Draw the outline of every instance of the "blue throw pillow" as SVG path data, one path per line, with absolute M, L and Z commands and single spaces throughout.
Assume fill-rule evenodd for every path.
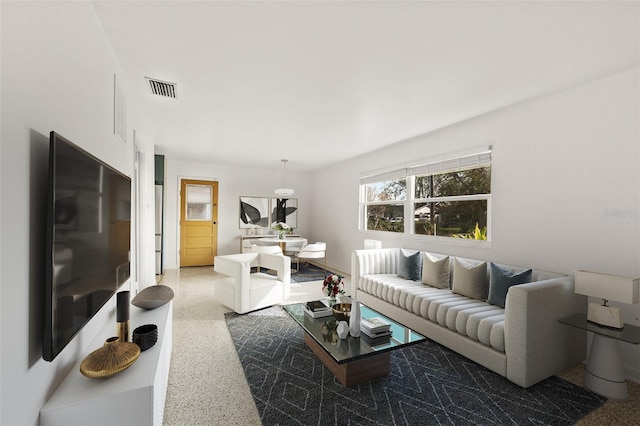
M 415 281 L 421 281 L 422 275 L 422 259 L 419 250 L 414 253 L 410 254 L 403 249 L 400 249 L 400 255 L 398 269 L 398 276 L 407 279 Z
M 505 306 L 508 289 L 512 286 L 520 284 L 529 283 L 532 277 L 532 270 L 530 269 L 517 273 L 512 272 L 493 263 L 490 263 L 490 273 L 489 292 L 488 303 L 504 308 Z

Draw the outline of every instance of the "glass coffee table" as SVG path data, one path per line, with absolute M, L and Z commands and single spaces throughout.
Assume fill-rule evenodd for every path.
M 424 341 L 425 337 L 395 321 L 361 304 L 361 317 L 367 319 L 379 317 L 387 321 L 390 325 L 392 333 L 390 338 L 380 341 L 371 341 L 363 337 L 356 338 L 349 336 L 345 339 L 340 339 L 337 334 L 336 329 L 338 322 L 333 316 L 314 319 L 303 310 L 304 303 L 283 306 L 285 310 L 304 330 L 304 342 L 343 385 L 349 387 L 388 375 L 390 371 L 390 352 L 394 350 Z

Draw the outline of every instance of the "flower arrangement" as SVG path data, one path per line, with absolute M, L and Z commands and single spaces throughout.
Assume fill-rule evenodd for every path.
M 339 294 L 344 294 L 344 284 L 341 277 L 335 274 L 331 274 L 326 277 L 323 282 L 323 288 L 322 286 L 323 293 L 333 299 Z
M 292 228 L 287 224 L 283 222 L 277 222 L 273 227 L 274 230 L 280 233 L 284 232 L 285 233 L 290 233 L 292 232 Z

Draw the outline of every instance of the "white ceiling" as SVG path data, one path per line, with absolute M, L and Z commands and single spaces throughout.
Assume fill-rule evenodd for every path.
M 95 1 L 94 7 L 124 71 L 128 88 L 145 121 L 145 138 L 152 138 L 158 151 L 179 160 L 279 168 L 281 158 L 289 159 L 288 170 L 312 170 L 539 95 L 638 66 L 638 4 L 634 2 L 565 2 L 299 1 L 121 1 Z M 177 83 L 178 100 L 166 99 L 151 95 L 145 84 L 145 76 Z

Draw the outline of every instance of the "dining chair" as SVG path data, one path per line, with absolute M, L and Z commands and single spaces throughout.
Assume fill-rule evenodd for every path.
M 324 272 L 326 273 L 326 242 L 316 242 L 305 246 L 299 251 L 295 257 L 297 261 L 297 267 L 298 273 L 300 270 L 300 260 L 320 259 L 324 259 Z
M 304 239 L 301 239 L 289 242 L 286 242 L 285 255 L 290 255 L 288 256 L 294 257 L 299 253 L 304 246 L 308 245 L 308 240 L 303 238 Z
M 279 254 L 281 255 L 283 254 L 282 250 L 279 245 L 258 245 L 254 244 L 252 247 L 252 252 L 257 253 Z
M 249 239 L 246 239 L 242 241 L 242 249 L 241 253 L 245 253 L 252 252 L 252 248 L 254 244 L 255 244 L 253 240 Z

